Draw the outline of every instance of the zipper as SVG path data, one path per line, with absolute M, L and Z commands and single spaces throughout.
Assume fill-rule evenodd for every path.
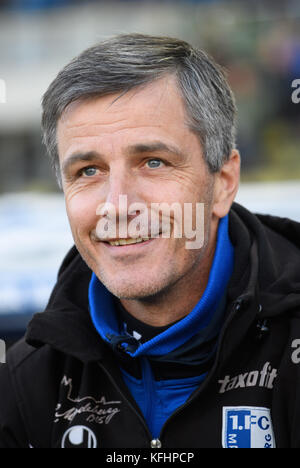
M 116 381 L 115 380 L 104 366 L 98 361 L 97 363 L 101 369 L 106 375 L 110 381 L 120 394 L 124 400 L 125 402 L 130 408 L 133 412 L 138 418 L 142 424 L 148 437 L 149 437 L 149 441 L 152 441 L 153 437 L 148 427 L 144 418 L 128 399 L 127 397 L 119 387 Z
M 236 314 L 241 308 L 243 304 L 243 298 L 239 298 L 233 303 L 231 311 L 224 324 L 224 326 L 220 334 L 219 342 L 216 354 L 216 358 L 213 366 L 205 380 L 200 386 L 188 399 L 185 403 L 176 410 L 173 413 L 164 424 L 162 428 L 158 439 L 154 440 L 160 442 L 162 439 L 163 433 L 167 425 L 181 412 L 202 393 L 209 384 L 215 373 L 219 363 L 221 350 L 222 350 L 224 339 L 229 325 Z M 143 416 L 136 409 L 119 387 L 116 381 L 102 364 L 98 361 L 97 363 L 117 390 L 133 412 L 138 418 L 142 424 L 148 437 L 151 445 L 153 441 L 153 437 L 149 429 Z M 152 371 L 147 358 L 142 358 L 142 368 L 143 376 L 146 380 L 145 390 L 147 391 L 148 395 L 151 395 L 153 387 L 152 382 Z M 150 397 L 147 402 L 147 417 L 148 417 L 152 408 L 153 401 Z
M 204 381 L 200 384 L 200 388 L 194 391 L 193 393 L 183 405 L 176 409 L 168 419 L 167 419 L 162 427 L 159 437 L 160 441 L 164 431 L 166 427 L 176 416 L 193 402 L 205 389 L 208 386 L 214 375 L 218 366 L 219 362 L 220 355 L 224 340 L 225 334 L 227 330 L 229 325 L 236 314 L 241 308 L 243 303 L 243 299 L 241 298 L 234 302 L 232 309 L 224 324 L 223 330 L 221 331 L 220 336 L 219 342 L 216 354 L 216 358 L 213 366 Z

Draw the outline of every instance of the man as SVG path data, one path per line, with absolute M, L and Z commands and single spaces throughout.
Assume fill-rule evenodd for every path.
M 118 36 L 85 51 L 62 70 L 47 90 L 43 102 L 43 126 L 44 138 L 65 196 L 67 212 L 76 245 L 65 258 L 46 310 L 32 319 L 25 338 L 10 351 L 0 373 L 0 445 L 4 447 L 121 448 L 300 447 L 299 417 L 300 309 L 300 226 L 290 220 L 252 214 L 234 202 L 239 182 L 240 158 L 235 146 L 235 107 L 233 97 L 220 67 L 204 53 L 179 40 L 134 34 Z

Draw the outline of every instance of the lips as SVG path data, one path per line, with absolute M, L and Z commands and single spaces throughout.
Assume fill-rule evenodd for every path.
M 95 229 L 91 233 L 90 237 L 92 241 L 97 242 L 102 242 L 108 244 L 112 246 L 120 246 L 131 245 L 139 243 L 147 242 L 147 241 L 162 237 L 162 231 L 157 234 L 153 235 L 149 235 L 138 237 L 130 238 L 132 237 L 126 238 L 108 238 L 98 237 Z
M 149 237 L 142 237 L 144 238 L 140 238 L 132 239 L 134 238 L 122 239 L 108 241 L 104 241 L 110 244 L 108 245 L 115 246 L 119 246 L 130 245 L 139 243 L 144 242 L 149 240 Z

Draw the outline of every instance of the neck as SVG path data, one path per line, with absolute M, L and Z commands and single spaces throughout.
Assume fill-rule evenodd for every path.
M 148 325 L 160 327 L 168 325 L 183 318 L 190 313 L 199 301 L 205 291 L 208 281 L 209 275 L 213 260 L 216 244 L 216 231 L 212 233 L 210 241 L 206 247 L 205 252 L 199 263 L 194 264 L 192 268 L 181 278 L 174 284 L 154 296 L 149 297 L 136 300 L 121 299 L 120 301 L 123 306 L 132 316 Z

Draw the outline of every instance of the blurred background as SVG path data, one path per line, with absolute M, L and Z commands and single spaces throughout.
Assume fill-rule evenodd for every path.
M 292 102 L 292 81 L 300 78 L 300 0 L 158 0 L 97 0 L 0 0 L 0 338 L 5 339 L 8 345 L 24 333 L 25 326 L 34 312 L 43 311 L 56 278 L 58 268 L 72 241 L 64 209 L 64 199 L 58 189 L 42 144 L 40 131 L 41 97 L 61 67 L 85 48 L 114 34 L 132 32 L 167 35 L 178 37 L 206 50 L 227 69 L 228 78 L 236 97 L 238 108 L 238 147 L 242 156 L 242 183 L 237 200 L 256 212 L 271 213 L 300 220 L 300 105 Z

